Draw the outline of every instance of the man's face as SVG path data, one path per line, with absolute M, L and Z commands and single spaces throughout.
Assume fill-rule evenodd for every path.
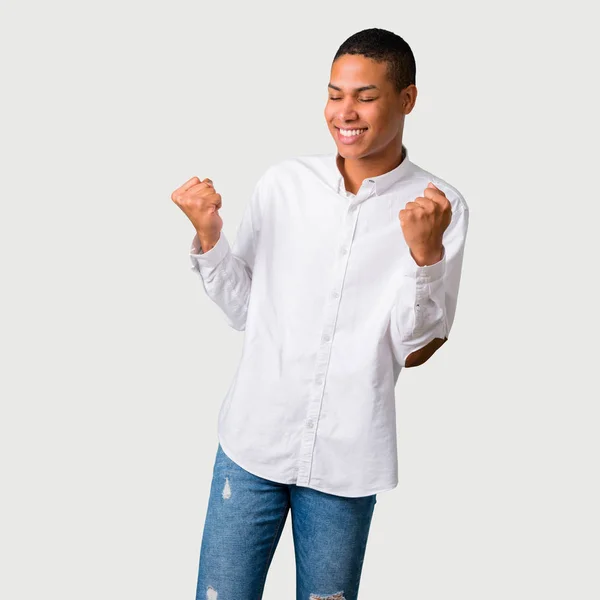
M 343 55 L 333 62 L 328 90 L 328 98 L 324 113 L 330 132 L 336 143 L 339 154 L 345 158 L 356 159 L 384 151 L 388 146 L 396 153 L 400 147 L 398 140 L 402 135 L 405 114 L 411 111 L 416 97 L 416 86 L 410 86 L 398 93 L 387 75 L 387 62 L 377 62 L 362 55 Z

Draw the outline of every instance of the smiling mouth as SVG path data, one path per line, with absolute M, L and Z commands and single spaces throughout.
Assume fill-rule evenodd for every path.
M 347 135 L 348 137 L 354 135 L 359 135 L 365 132 L 368 128 L 342 128 L 335 126 L 334 126 L 340 133 L 342 135 Z M 347 132 L 351 132 L 345 134 L 341 132 Z
M 341 128 L 334 126 L 336 133 L 336 137 L 339 143 L 346 145 L 352 145 L 360 141 L 365 134 L 368 128 L 351 129 L 344 129 L 348 133 L 343 133 Z

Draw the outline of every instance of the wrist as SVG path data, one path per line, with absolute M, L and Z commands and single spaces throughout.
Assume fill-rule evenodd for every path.
M 202 252 L 206 253 L 215 246 L 219 239 L 220 233 L 215 237 L 215 235 L 207 235 L 198 231 L 197 233 L 201 248 Z
M 442 259 L 443 255 L 443 247 L 436 250 L 416 251 L 410 250 L 411 255 L 418 266 L 427 266 L 432 265 L 438 262 Z

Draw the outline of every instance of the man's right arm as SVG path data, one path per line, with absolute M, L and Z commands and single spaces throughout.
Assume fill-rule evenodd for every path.
M 191 269 L 198 273 L 208 296 L 221 308 L 230 326 L 240 331 L 245 329 L 247 309 L 250 296 L 252 277 L 254 265 L 259 213 L 258 202 L 262 178 L 256 184 L 252 197 L 245 207 L 232 248 L 222 229 L 217 240 L 202 237 L 200 232 L 196 232 L 190 248 Z

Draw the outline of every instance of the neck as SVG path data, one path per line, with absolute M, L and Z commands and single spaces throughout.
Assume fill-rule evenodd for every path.
M 349 159 L 344 157 L 337 153 L 336 160 L 338 168 L 344 179 L 344 183 L 346 191 L 356 194 L 360 188 L 364 179 L 381 175 L 390 171 L 399 166 L 405 157 L 402 147 L 402 141 L 400 137 L 397 146 L 391 154 L 389 151 L 384 154 L 372 155 L 356 159 Z

